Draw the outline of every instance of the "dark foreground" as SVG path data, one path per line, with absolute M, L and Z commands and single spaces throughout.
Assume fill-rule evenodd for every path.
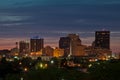
M 62 68 L 57 68 L 57 67 L 53 65 L 46 68 L 47 67 L 42 67 L 44 66 L 40 64 L 36 64 L 41 66 L 39 67 L 38 67 L 35 65 L 30 65 L 35 67 L 31 67 L 27 66 L 30 68 L 24 70 L 24 71 L 20 68 L 20 64 L 19 66 L 15 66 L 15 62 L 14 65 L 12 62 L 12 65 L 9 63 L 4 62 L 0 64 L 0 78 L 1 76 L 0 80 L 120 80 L 120 60 L 111 60 L 107 61 L 101 61 L 93 62 L 89 63 L 87 68 L 87 72 L 83 72 L 76 68 L 70 68 L 66 67 Z

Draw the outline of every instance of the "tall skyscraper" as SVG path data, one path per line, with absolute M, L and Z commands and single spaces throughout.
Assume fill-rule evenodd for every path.
M 42 50 L 44 46 L 44 39 L 36 37 L 31 39 L 30 40 L 30 51 L 33 52 L 37 52 Z
M 95 34 L 95 48 L 109 49 L 110 49 L 110 31 L 96 31 Z
M 68 37 L 71 39 L 70 46 L 71 44 L 70 49 L 70 55 L 76 56 L 80 56 L 84 54 L 83 50 L 84 48 L 81 43 L 81 41 L 78 34 L 68 34 Z
M 81 56 L 85 54 L 84 49 L 86 46 L 85 46 L 81 44 L 81 39 L 80 41 L 79 35 L 75 34 L 68 34 L 68 36 L 66 37 L 61 37 L 59 41 L 59 48 L 66 50 L 64 51 L 65 53 L 64 54 L 68 56 L 69 55 L 77 56 Z
M 59 48 L 64 49 L 64 55 L 67 56 L 70 52 L 70 38 L 68 37 L 60 37 L 59 44 Z
M 28 54 L 29 52 L 29 42 L 25 41 L 20 41 L 19 44 L 19 51 L 20 55 Z

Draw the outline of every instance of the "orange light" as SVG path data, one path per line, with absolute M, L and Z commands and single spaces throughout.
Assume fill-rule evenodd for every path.
M 24 71 L 27 72 L 29 70 L 26 68 L 24 68 Z
M 30 54 L 33 55 L 33 53 Z
M 19 65 L 23 64 L 21 63 L 20 61 Z
M 45 64 L 46 69 L 48 66 L 48 64 Z

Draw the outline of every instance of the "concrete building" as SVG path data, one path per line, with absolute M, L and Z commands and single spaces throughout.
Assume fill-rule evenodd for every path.
M 30 50 L 29 46 L 29 42 L 25 41 L 20 41 L 19 44 L 19 53 L 21 56 L 27 54 L 29 54 Z
M 43 55 L 49 56 L 53 56 L 54 49 L 52 47 L 48 46 L 45 47 L 45 49 L 44 47 L 42 51 Z
M 64 49 L 64 56 L 67 56 L 70 52 L 70 41 L 71 41 L 69 37 L 60 37 L 59 43 L 59 47 L 60 49 Z
M 68 36 L 71 40 L 71 44 L 70 42 L 71 46 L 71 54 L 74 56 L 84 56 L 85 54 L 85 50 L 83 50 L 87 47 L 84 45 L 82 45 L 82 43 L 80 39 L 78 34 L 69 34 Z
M 110 49 L 110 31 L 96 31 L 95 34 L 95 48 L 109 49 Z
M 96 48 L 95 48 L 91 46 L 90 46 L 85 49 L 86 53 L 86 55 L 94 59 L 105 60 L 109 59 L 112 53 L 112 51 L 108 49 Z
M 79 35 L 75 34 L 68 34 L 68 36 L 66 37 L 61 37 L 59 42 L 59 46 L 60 48 L 65 50 L 65 52 L 67 52 L 67 56 L 69 55 L 76 56 L 81 56 L 85 55 L 85 50 L 83 50 L 87 47 L 86 46 L 81 44 L 81 39 L 80 41 Z M 65 53 L 65 54 L 66 54 L 66 53 Z
M 30 39 L 30 51 L 33 52 L 37 52 L 42 50 L 44 46 L 44 39 L 43 38 L 39 38 L 38 37 Z

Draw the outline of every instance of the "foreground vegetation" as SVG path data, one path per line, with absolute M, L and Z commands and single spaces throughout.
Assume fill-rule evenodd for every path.
M 12 63 L 7 63 L 3 61 L 0 65 L 0 75 L 1 73 L 0 77 L 5 77 L 2 79 L 9 80 L 120 80 L 120 75 L 119 77 L 120 71 L 120 60 L 111 60 L 107 61 L 103 61 L 89 62 L 89 64 L 87 68 L 88 69 L 87 72 L 82 72 L 79 70 L 75 68 L 66 68 L 68 67 L 60 68 L 56 67 L 56 64 L 52 64 L 52 66 L 48 66 L 47 68 L 38 68 L 36 69 L 35 65 L 32 65 L 32 67 L 29 67 L 29 69 L 25 71 L 22 71 L 19 67 L 18 68 L 19 64 L 16 68 L 15 63 L 20 63 L 17 61 L 15 62 L 11 64 Z M 26 66 L 28 65 L 23 65 Z M 28 61 L 30 61 L 29 59 Z M 24 60 L 23 62 L 25 62 Z M 32 60 L 31 62 L 33 62 Z M 27 64 L 26 62 L 25 64 Z M 5 74 L 7 75 L 4 75 Z

